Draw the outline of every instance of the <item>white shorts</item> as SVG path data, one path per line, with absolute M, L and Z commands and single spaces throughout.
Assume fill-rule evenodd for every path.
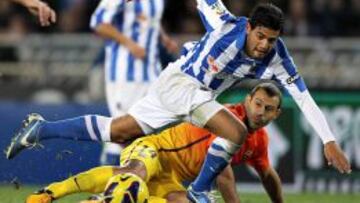
M 131 106 L 145 96 L 149 88 L 149 83 L 118 81 L 113 82 L 107 81 L 106 84 L 106 98 L 111 117 L 116 117 L 124 115 L 127 113 Z M 108 158 L 109 153 L 113 155 L 117 154 L 119 155 L 125 145 L 124 146 L 114 143 L 106 142 L 104 145 L 102 153 L 100 159 L 100 164 L 105 165 L 114 164 L 113 160 Z
M 120 81 L 112 82 L 106 81 L 106 98 L 111 117 L 116 117 L 121 116 L 127 113 L 131 106 L 135 104 L 138 101 L 145 96 L 149 88 L 149 83 L 132 82 Z
M 130 108 L 128 113 L 136 119 L 146 134 L 152 133 L 180 122 L 187 121 L 192 123 L 202 128 L 210 118 L 224 107 L 215 100 L 215 94 L 210 90 L 203 87 L 194 79 L 180 71 L 181 60 L 176 62 L 171 64 L 161 73 L 159 78 L 151 86 L 147 95 L 136 103 Z

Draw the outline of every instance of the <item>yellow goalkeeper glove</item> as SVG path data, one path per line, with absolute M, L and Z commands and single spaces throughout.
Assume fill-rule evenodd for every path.
M 26 200 L 26 203 L 50 203 L 55 199 L 52 196 L 52 192 L 48 190 L 41 190 L 37 192 L 28 196 Z

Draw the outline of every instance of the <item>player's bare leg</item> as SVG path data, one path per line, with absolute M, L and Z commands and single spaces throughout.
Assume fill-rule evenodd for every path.
M 184 191 L 175 191 L 177 192 L 172 192 L 166 195 L 166 197 L 167 203 L 188 203 L 189 201 L 186 196 L 186 192 Z
M 226 139 L 236 144 L 242 144 L 245 139 L 248 132 L 246 126 L 242 121 L 235 117 L 232 113 L 227 110 L 223 109 L 218 112 L 206 123 L 205 128 L 206 128 L 213 133 L 218 136 Z
M 209 149 L 205 160 L 201 170 L 198 176 L 195 181 L 191 184 L 188 190 L 187 196 L 191 202 L 211 202 L 209 196 L 210 187 L 215 178 L 228 164 L 231 159 L 232 155 L 238 151 L 246 136 L 248 132 L 245 124 L 225 109 L 222 109 L 209 119 L 205 126 L 208 129 L 219 137 L 214 140 Z
M 113 119 L 111 123 L 111 132 L 110 130 L 111 136 L 111 142 L 120 143 L 140 137 L 144 135 L 144 133 L 142 129 L 138 123 L 135 119 L 135 118 L 128 114 L 123 116 Z

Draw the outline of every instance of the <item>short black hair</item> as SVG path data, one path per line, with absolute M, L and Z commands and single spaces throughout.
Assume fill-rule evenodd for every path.
M 264 83 L 260 83 L 253 88 L 250 93 L 249 93 L 251 97 L 255 95 L 256 92 L 260 90 L 264 90 L 269 97 L 273 97 L 275 96 L 279 98 L 278 110 L 279 108 L 280 110 L 282 103 L 282 94 L 280 89 L 274 84 L 270 82 L 262 82 Z
M 250 24 L 252 29 L 258 26 L 263 26 L 270 29 L 278 31 L 283 32 L 284 20 L 284 15 L 281 9 L 278 7 L 270 3 L 261 3 L 263 4 L 258 4 L 252 11 L 249 17 L 249 22 Z

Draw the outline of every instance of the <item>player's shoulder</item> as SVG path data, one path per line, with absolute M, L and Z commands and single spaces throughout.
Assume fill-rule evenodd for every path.
M 236 29 L 237 31 L 241 30 L 245 30 L 246 29 L 246 25 L 248 21 L 248 18 L 241 16 L 242 17 L 235 16 L 231 14 L 228 14 L 221 17 L 220 17 L 223 22 L 222 26 L 219 26 L 217 29 L 223 30 L 228 28 L 231 27 L 231 29 Z
M 289 60 L 291 57 L 289 53 L 285 43 L 283 39 L 280 37 L 279 37 L 276 42 L 273 48 L 272 52 L 273 53 L 269 55 L 269 57 L 271 56 L 272 57 L 269 66 L 276 65 L 284 61 L 285 60 Z
M 229 16 L 227 20 L 226 19 L 227 23 L 231 24 L 235 24 L 238 29 L 246 30 L 246 26 L 248 22 L 248 18 L 243 16 L 238 17 L 236 16 L 231 16 L 233 15 Z
M 248 21 L 248 18 L 244 16 L 238 16 L 230 15 L 228 19 L 229 22 L 238 23 L 236 24 L 242 25 L 246 25 Z
M 281 58 L 285 58 L 289 57 L 289 55 L 286 44 L 282 38 L 280 36 L 277 40 L 274 48 L 276 52 L 280 57 Z
M 236 17 L 236 21 L 239 23 L 246 25 L 248 22 L 248 18 L 244 16 L 239 16 L 241 17 Z
M 243 103 L 238 103 L 236 104 L 224 104 L 225 107 L 234 114 L 239 117 L 244 117 L 245 115 L 245 111 Z

